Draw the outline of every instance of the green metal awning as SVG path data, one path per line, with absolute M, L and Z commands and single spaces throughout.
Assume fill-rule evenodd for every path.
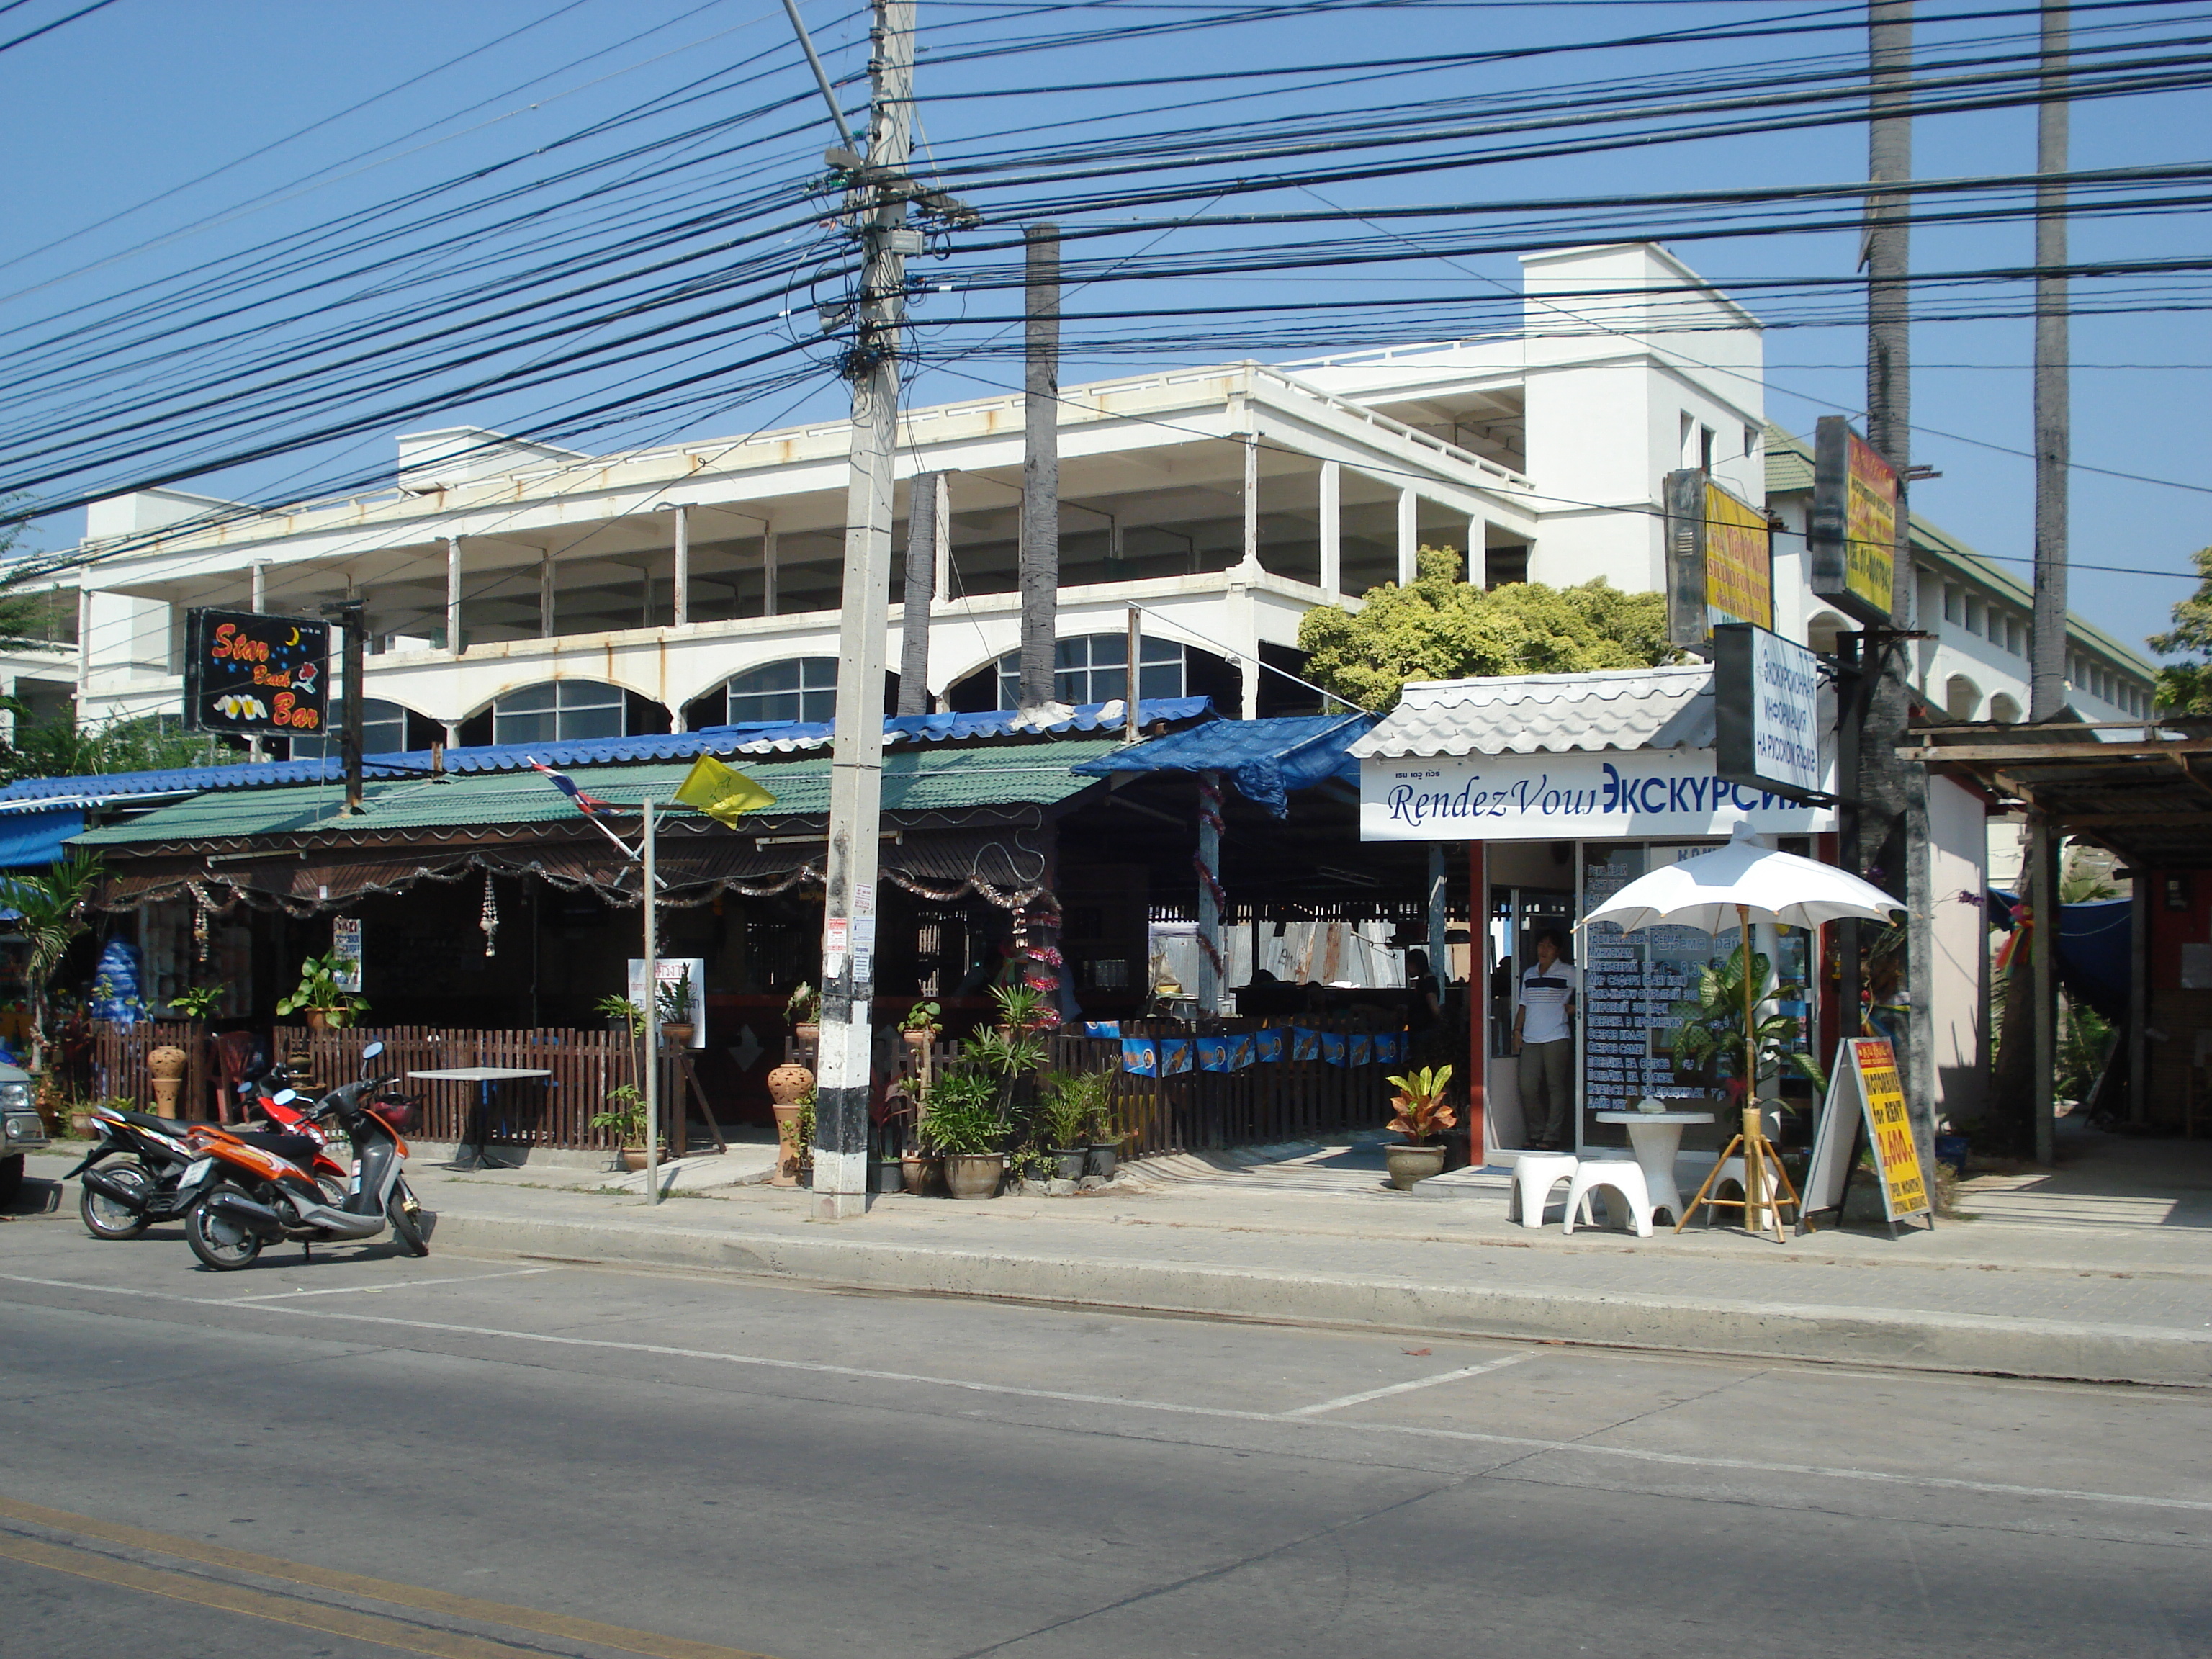
M 368 782 L 365 788 L 365 811 L 353 817 L 342 817 L 343 787 L 332 785 L 210 793 L 73 837 L 73 847 L 106 850 L 282 837 L 359 836 L 389 843 L 396 831 L 437 832 L 532 824 L 582 823 L 580 810 L 544 775 L 532 772 Z M 1096 784 L 1072 770 L 1078 763 L 1111 753 L 1121 745 L 1112 739 L 1088 739 L 955 750 L 895 751 L 884 763 L 883 802 L 884 812 L 901 816 L 995 806 L 1050 806 Z M 591 769 L 575 775 L 580 787 L 635 822 L 634 814 L 648 794 L 673 821 L 700 816 L 668 800 L 690 769 L 689 762 Z M 821 818 L 829 811 L 830 759 L 825 756 L 736 768 L 776 796 L 776 804 L 757 815 L 763 825 L 787 818 Z

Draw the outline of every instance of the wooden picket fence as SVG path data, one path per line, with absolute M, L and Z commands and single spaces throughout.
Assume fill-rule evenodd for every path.
M 547 1070 L 551 1077 L 493 1085 L 488 1138 L 500 1144 L 595 1150 L 611 1149 L 615 1139 L 587 1121 L 605 1109 L 610 1091 L 637 1081 L 637 1048 L 617 1030 L 549 1028 L 504 1030 L 444 1030 L 424 1026 L 394 1026 L 318 1032 L 281 1026 L 276 1033 L 282 1057 L 307 1056 L 294 1075 L 320 1089 L 360 1075 L 362 1050 L 373 1041 L 386 1044 L 373 1069 L 401 1079 L 397 1087 L 422 1103 L 411 1134 L 429 1141 L 461 1141 L 473 1133 L 481 1085 L 470 1082 L 410 1079 L 409 1073 L 479 1066 Z M 181 1100 L 186 1116 L 207 1115 L 216 1069 L 210 1039 L 198 1026 L 159 1023 L 102 1027 L 94 1042 L 95 1089 L 106 1096 L 128 1097 L 150 1109 L 153 1097 L 145 1057 L 150 1049 L 169 1042 L 186 1049 L 191 1066 Z

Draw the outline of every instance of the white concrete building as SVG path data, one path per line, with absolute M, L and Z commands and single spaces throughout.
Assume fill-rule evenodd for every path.
M 1297 623 L 1306 610 L 1410 574 L 1420 544 L 1465 550 L 1471 579 L 1662 586 L 1662 480 L 1674 468 L 1706 464 L 1729 489 L 1756 502 L 1777 483 L 1778 627 L 1816 643 L 1835 623 L 1801 604 L 1802 505 L 1765 420 L 1759 323 L 1659 247 L 1632 244 L 1530 257 L 1522 332 L 1271 367 L 1249 362 L 1069 387 L 1061 409 L 1061 700 L 1098 702 L 1124 694 L 1127 606 L 1146 606 L 1142 694 L 1205 693 L 1245 715 L 1307 707 L 1312 695 L 1254 663 L 1295 668 Z M 345 596 L 365 599 L 374 642 L 368 678 L 370 751 L 428 744 L 617 735 L 756 719 L 827 718 L 835 680 L 848 429 L 839 421 L 593 458 L 465 428 L 402 434 L 390 490 L 263 509 L 163 489 L 98 504 L 88 514 L 81 702 L 89 716 L 176 711 L 184 611 L 208 604 L 301 614 Z M 950 535 L 938 567 L 927 686 L 933 706 L 990 709 L 1011 700 L 1000 664 L 1019 641 L 1015 539 L 1020 496 L 1022 398 L 1014 394 L 911 410 L 902 424 L 898 475 L 950 474 Z M 1985 711 L 2024 707 L 2026 664 L 1988 618 L 2026 612 L 2016 583 L 1929 531 L 1928 605 L 1960 611 L 1926 665 L 1932 684 Z M 2148 665 L 2084 629 L 2081 679 L 2130 700 L 2148 693 Z

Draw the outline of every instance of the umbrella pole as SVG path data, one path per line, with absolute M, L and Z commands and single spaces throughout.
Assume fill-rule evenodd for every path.
M 1744 1008 L 1744 1092 L 1742 1103 L 1741 1132 L 1744 1146 L 1746 1223 L 1755 1227 L 1765 1198 L 1765 1139 L 1756 1097 L 1757 1068 L 1752 937 L 1747 906 L 1737 905 L 1742 968 L 1741 978 Z

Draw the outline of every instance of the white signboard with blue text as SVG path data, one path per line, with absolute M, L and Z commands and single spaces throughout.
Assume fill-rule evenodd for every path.
M 1424 757 L 1369 757 L 1361 761 L 1361 838 L 1367 841 L 1580 840 L 1727 837 L 1741 821 L 1760 834 L 1805 835 L 1834 830 L 1835 812 L 1716 777 L 1712 749 L 1677 749 Z

